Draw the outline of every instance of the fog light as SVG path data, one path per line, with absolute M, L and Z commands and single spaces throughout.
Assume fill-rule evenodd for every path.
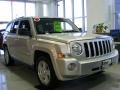
M 68 70 L 72 71 L 76 69 L 77 65 L 74 63 L 70 63 L 68 66 Z

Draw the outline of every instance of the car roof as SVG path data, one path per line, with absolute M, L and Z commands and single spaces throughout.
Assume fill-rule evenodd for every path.
M 54 17 L 45 17 L 35 16 L 33 17 L 19 17 L 15 19 L 14 19 L 8 23 L 8 24 L 15 21 L 25 19 L 33 19 L 37 18 L 42 19 L 68 19 L 66 18 Z
M 15 19 L 15 20 L 18 19 L 16 20 L 21 19 L 29 19 L 32 18 L 30 19 L 34 18 L 47 19 L 66 19 L 66 18 L 54 17 L 45 17 L 36 16 L 32 17 L 20 17 Z

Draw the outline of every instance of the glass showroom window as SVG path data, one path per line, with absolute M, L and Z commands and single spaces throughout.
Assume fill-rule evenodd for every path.
M 47 4 L 43 4 L 43 16 L 48 16 L 48 12 L 47 14 L 48 10 Z
M 74 0 L 74 17 L 76 18 L 84 16 L 83 15 L 82 2 L 82 0 Z
M 84 0 L 84 12 L 85 18 L 84 16 L 85 24 L 85 31 L 87 31 L 87 2 L 88 1 Z
M 0 13 L 1 11 L 0 16 L 0 21 L 10 21 L 12 16 L 11 15 L 11 2 L 9 1 L 0 1 Z M 3 10 L 4 10 L 4 11 L 3 12 Z
M 87 17 L 85 17 L 85 31 L 87 31 Z
M 84 9 L 85 17 L 87 17 L 87 2 L 88 1 L 84 0 Z
M 83 18 L 82 17 L 80 18 L 75 18 L 74 21 L 75 25 L 79 28 L 82 28 L 83 26 Z
M 7 23 L 3 23 L 5 24 L 0 24 L 0 30 L 3 29 L 5 29 L 7 25 Z
M 83 17 L 82 19 L 83 15 L 83 8 L 81 7 L 83 7 L 82 4 L 83 4 L 82 1 L 83 0 L 74 0 L 74 22 L 79 28 L 83 28 Z
M 35 16 L 35 3 L 26 3 L 26 16 Z
M 58 17 L 64 17 L 63 5 L 63 1 L 59 1 L 58 4 Z
M 23 2 L 17 2 L 13 1 L 12 4 L 13 9 L 12 7 L 13 11 L 13 19 L 20 17 L 25 16 L 25 3 Z
M 69 20 L 73 20 L 73 21 L 78 27 L 83 29 L 85 32 L 87 29 L 86 30 L 87 26 L 87 15 L 86 4 L 86 0 L 60 0 L 62 1 L 58 1 L 58 17 L 63 16 L 64 16 L 64 11 L 65 13 L 65 17 L 71 19 Z
M 65 0 L 65 17 L 71 19 L 72 21 L 72 1 L 70 0 Z

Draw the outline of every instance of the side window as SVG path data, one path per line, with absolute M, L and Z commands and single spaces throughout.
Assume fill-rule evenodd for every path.
M 17 29 L 18 29 L 19 21 L 15 21 L 11 30 L 10 29 L 10 33 L 16 33 Z
M 28 20 L 22 20 L 20 23 L 18 33 L 20 35 L 25 35 L 23 36 L 27 35 L 30 35 L 31 31 L 30 29 L 30 25 Z
M 20 22 L 19 28 L 25 29 L 29 29 L 30 31 L 30 25 L 28 20 L 24 20 Z

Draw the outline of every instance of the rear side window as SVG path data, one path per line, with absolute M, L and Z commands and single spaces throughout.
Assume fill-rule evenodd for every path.
M 12 28 L 11 27 L 10 33 L 16 33 L 17 29 L 18 29 L 19 21 L 15 21 Z
M 24 20 L 20 22 L 19 28 L 25 29 L 26 27 L 29 31 L 30 29 L 30 25 L 28 20 Z
M 18 31 L 18 34 L 23 36 L 27 36 L 31 34 L 30 25 L 29 21 L 27 20 L 22 20 L 20 23 Z

